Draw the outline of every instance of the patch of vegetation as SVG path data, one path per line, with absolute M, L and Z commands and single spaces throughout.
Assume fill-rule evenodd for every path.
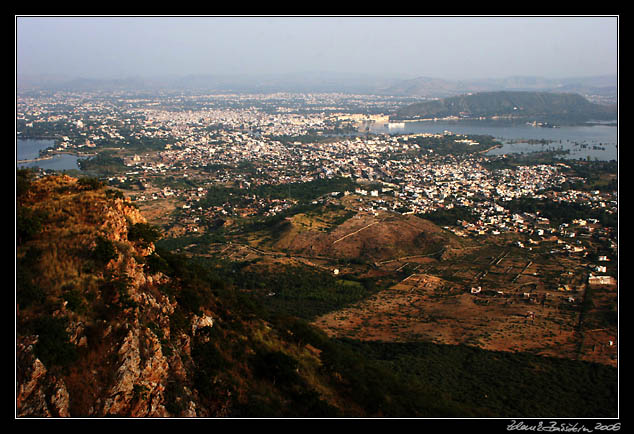
M 418 217 L 428 220 L 440 226 L 454 226 L 458 224 L 457 222 L 460 220 L 472 223 L 478 221 L 478 216 L 473 213 L 469 208 L 462 206 L 455 206 L 450 209 L 440 209 L 424 214 L 419 214 Z
M 29 328 L 34 334 L 38 335 L 38 339 L 37 343 L 34 347 L 34 354 L 43 362 L 45 366 L 59 366 L 63 367 L 68 366 L 76 360 L 77 356 L 77 352 L 75 346 L 69 342 L 69 337 L 66 330 L 67 322 L 66 318 L 47 316 L 40 316 L 35 319 L 29 324 Z
M 36 277 L 39 269 L 38 264 L 41 258 L 42 251 L 34 247 L 29 247 L 26 251 L 23 256 L 18 257 L 16 261 L 16 301 L 20 308 L 25 308 L 32 305 L 36 305 L 44 303 L 46 296 L 44 289 L 41 286 L 34 283 Z
M 270 199 L 291 199 L 303 204 L 310 202 L 328 193 L 352 190 L 357 186 L 356 182 L 348 178 L 326 178 L 305 182 L 274 184 L 263 184 L 244 189 L 232 187 L 218 186 L 209 187 L 205 198 L 199 202 L 199 206 L 204 208 L 229 204 L 236 206 L 242 206 L 249 203 L 248 197 L 253 197 L 254 195 L 259 198 Z
M 593 218 L 599 220 L 603 226 L 617 228 L 618 226 L 618 216 L 615 214 L 610 214 L 602 210 L 592 208 L 585 203 L 567 202 L 557 202 L 546 199 L 541 199 L 526 197 L 522 197 L 505 202 L 504 206 L 512 213 L 519 213 L 524 212 L 535 213 L 539 212 L 540 216 L 549 219 L 552 225 L 559 225 L 577 219 L 586 219 Z
M 22 244 L 27 241 L 32 239 L 35 235 L 41 231 L 45 217 L 44 213 L 37 211 L 25 206 L 18 206 L 16 214 L 16 241 L 18 245 Z
M 25 196 L 28 191 L 30 190 L 32 181 L 34 176 L 34 170 L 30 169 L 16 169 L 16 197 L 18 201 Z
M 192 350 L 192 358 L 196 365 L 194 380 L 197 390 L 207 398 L 213 398 L 216 388 L 214 381 L 214 377 L 221 371 L 227 367 L 227 362 L 220 351 L 216 347 L 214 341 L 196 343 Z
M 283 386 L 287 386 L 300 381 L 300 378 L 297 373 L 298 363 L 295 359 L 280 351 L 263 350 L 258 352 L 251 358 L 250 363 L 255 375 L 269 380 L 274 384 L 279 384 Z
M 563 359 L 542 357 L 524 353 L 494 352 L 466 346 L 440 345 L 428 343 L 385 343 L 342 340 L 342 344 L 351 352 L 350 359 L 363 358 L 372 361 L 385 369 L 395 377 L 398 384 L 417 384 L 441 392 L 461 411 L 466 411 L 463 415 L 478 413 L 485 416 L 508 417 L 519 415 L 526 417 L 615 417 L 617 408 L 617 369 L 603 365 Z
M 117 251 L 114 245 L 111 241 L 106 238 L 101 236 L 97 236 L 95 248 L 93 250 L 92 254 L 94 260 L 103 265 L 107 264 L 111 260 L 117 258 Z
M 336 278 L 330 273 L 299 266 L 289 266 L 281 270 L 256 272 L 245 270 L 235 277 L 235 283 L 243 288 L 257 290 L 260 295 L 261 303 L 271 311 L 297 316 L 306 319 L 311 319 L 323 314 L 340 308 L 368 297 L 376 291 L 375 286 L 369 280 L 354 280 L 350 277 L 342 278 Z
M 78 179 L 78 184 L 82 189 L 91 190 L 97 190 L 103 187 L 103 183 L 97 178 L 91 177 L 82 177 Z
M 86 311 L 86 305 L 84 297 L 78 289 L 71 287 L 70 288 L 66 288 L 62 296 L 64 300 L 67 304 L 66 307 L 70 310 L 74 312 L 83 313 Z
M 129 228 L 128 233 L 128 240 L 133 241 L 139 241 L 144 244 L 154 243 L 156 241 L 161 237 L 161 231 L 156 227 L 146 223 L 137 223 Z
M 81 159 L 77 161 L 82 171 L 95 171 L 106 174 L 111 174 L 118 173 L 125 169 L 123 159 L 114 155 L 114 152 L 110 151 L 103 151 L 93 157 L 88 159 Z

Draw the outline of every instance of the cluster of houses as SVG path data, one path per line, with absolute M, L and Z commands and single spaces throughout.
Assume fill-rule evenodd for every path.
M 291 109 L 294 95 L 242 96 L 238 95 L 214 98 L 174 97 L 163 102 L 140 99 L 95 98 L 80 95 L 67 99 L 74 111 L 60 115 L 57 100 L 19 100 L 17 118 L 33 123 L 41 121 L 68 122 L 81 136 L 81 147 L 109 140 L 122 141 L 127 135 L 167 141 L 161 152 L 132 155 L 125 160 L 127 172 L 116 177 L 117 183 L 136 182 L 144 187 L 136 196 L 137 201 L 177 197 L 184 212 L 200 211 L 198 203 L 213 185 L 229 185 L 243 187 L 265 184 L 301 183 L 320 178 L 345 177 L 358 181 L 360 187 L 347 193 L 356 195 L 363 201 L 363 209 L 373 212 L 388 210 L 401 213 L 425 214 L 466 206 L 477 218 L 458 222 L 448 228 L 462 236 L 495 235 L 510 231 L 533 235 L 523 246 L 531 249 L 531 244 L 555 237 L 559 240 L 561 249 L 575 253 L 584 252 L 579 238 L 591 231 L 602 231 L 600 224 L 576 222 L 568 226 L 554 227 L 540 215 L 510 212 L 504 204 L 520 197 L 545 198 L 554 201 L 582 203 L 611 212 L 617 212 L 616 195 L 612 193 L 563 189 L 559 192 L 557 187 L 568 181 L 560 164 L 545 164 L 494 170 L 486 168 L 490 159 L 503 158 L 476 153 L 465 155 L 440 155 L 419 146 L 420 140 L 442 138 L 469 145 L 478 145 L 472 138 L 446 131 L 442 134 L 331 135 L 328 140 L 311 141 L 290 141 L 282 138 L 332 134 L 333 120 L 367 121 L 369 119 L 335 111 L 343 99 L 337 96 L 303 95 L 300 102 L 314 104 L 320 98 L 331 106 L 328 111 L 300 111 Z M 252 198 L 249 212 L 274 214 L 292 206 L 291 202 Z M 162 178 L 169 177 L 193 182 L 152 188 L 152 177 Z M 245 98 L 272 110 L 243 106 Z M 68 147 L 74 141 L 67 137 L 60 142 Z M 362 99 L 355 102 L 360 105 L 373 103 Z M 219 209 L 225 213 L 246 211 Z M 370 121 L 386 121 L 378 118 Z
M 529 213 L 512 213 L 505 208 L 505 203 L 514 199 L 526 197 L 583 203 L 613 212 L 617 211 L 616 198 L 607 193 L 566 190 L 557 193 L 556 188 L 568 180 L 558 165 L 543 164 L 517 167 L 513 169 L 491 170 L 484 167 L 489 156 L 475 155 L 464 157 L 411 153 L 411 147 L 395 136 L 345 137 L 326 142 L 305 144 L 297 143 L 284 143 L 261 136 L 255 137 L 244 133 L 227 131 L 213 141 L 187 144 L 179 142 L 156 154 L 134 157 L 126 161 L 131 170 L 127 174 L 171 174 L 186 177 L 203 171 L 208 184 L 229 184 L 242 186 L 307 182 L 317 178 L 347 177 L 361 182 L 353 193 L 365 199 L 365 203 L 372 211 L 389 210 L 403 213 L 425 214 L 458 206 L 468 208 L 477 217 L 476 221 L 459 221 L 451 228 L 456 234 L 466 236 L 490 234 L 494 235 L 510 231 L 528 233 L 544 238 L 557 235 L 572 239 L 576 233 L 567 227 L 552 228 L 547 218 Z M 194 202 L 206 194 L 203 190 L 182 192 L 184 200 Z M 566 243 L 567 248 L 573 250 L 580 248 L 574 243 Z M 156 194 L 165 196 L 179 192 L 162 191 Z M 246 170 L 240 169 L 245 162 L 254 163 Z M 593 229 L 596 225 L 587 225 L 585 230 Z M 464 140 L 460 135 L 455 140 Z

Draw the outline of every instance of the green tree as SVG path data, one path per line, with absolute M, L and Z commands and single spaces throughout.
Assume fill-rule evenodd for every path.
M 103 265 L 107 264 L 111 260 L 117 258 L 117 254 L 116 249 L 113 243 L 109 240 L 99 235 L 96 240 L 96 245 L 93 251 L 93 257 L 95 260 Z

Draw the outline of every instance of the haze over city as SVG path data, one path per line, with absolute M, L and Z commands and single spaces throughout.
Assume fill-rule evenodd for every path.
M 236 74 L 254 76 L 270 74 L 297 74 L 323 72 L 400 78 L 431 77 L 456 80 L 530 76 L 554 78 L 615 75 L 618 67 L 618 17 L 612 16 L 228 16 L 17 16 L 15 24 L 16 38 L 16 71 L 18 76 L 49 75 L 90 78 L 124 78 L 128 77 L 181 76 L 196 74 Z

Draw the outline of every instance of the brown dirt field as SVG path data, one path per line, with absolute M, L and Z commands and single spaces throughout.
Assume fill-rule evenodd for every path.
M 148 222 L 157 226 L 165 226 L 169 221 L 169 217 L 176 208 L 176 201 L 172 199 L 161 199 L 157 200 L 144 202 L 139 202 L 139 208 L 142 213 Z
M 579 337 L 576 329 L 578 314 L 573 311 L 561 311 L 556 304 L 539 305 L 517 297 L 485 296 L 471 293 L 438 277 L 424 274 L 417 274 L 394 286 L 377 294 L 369 299 L 348 308 L 319 317 L 313 323 L 332 337 L 352 337 L 363 340 L 396 341 L 422 340 L 442 344 L 466 344 L 489 350 L 512 351 L 527 351 L 546 356 L 576 358 Z

